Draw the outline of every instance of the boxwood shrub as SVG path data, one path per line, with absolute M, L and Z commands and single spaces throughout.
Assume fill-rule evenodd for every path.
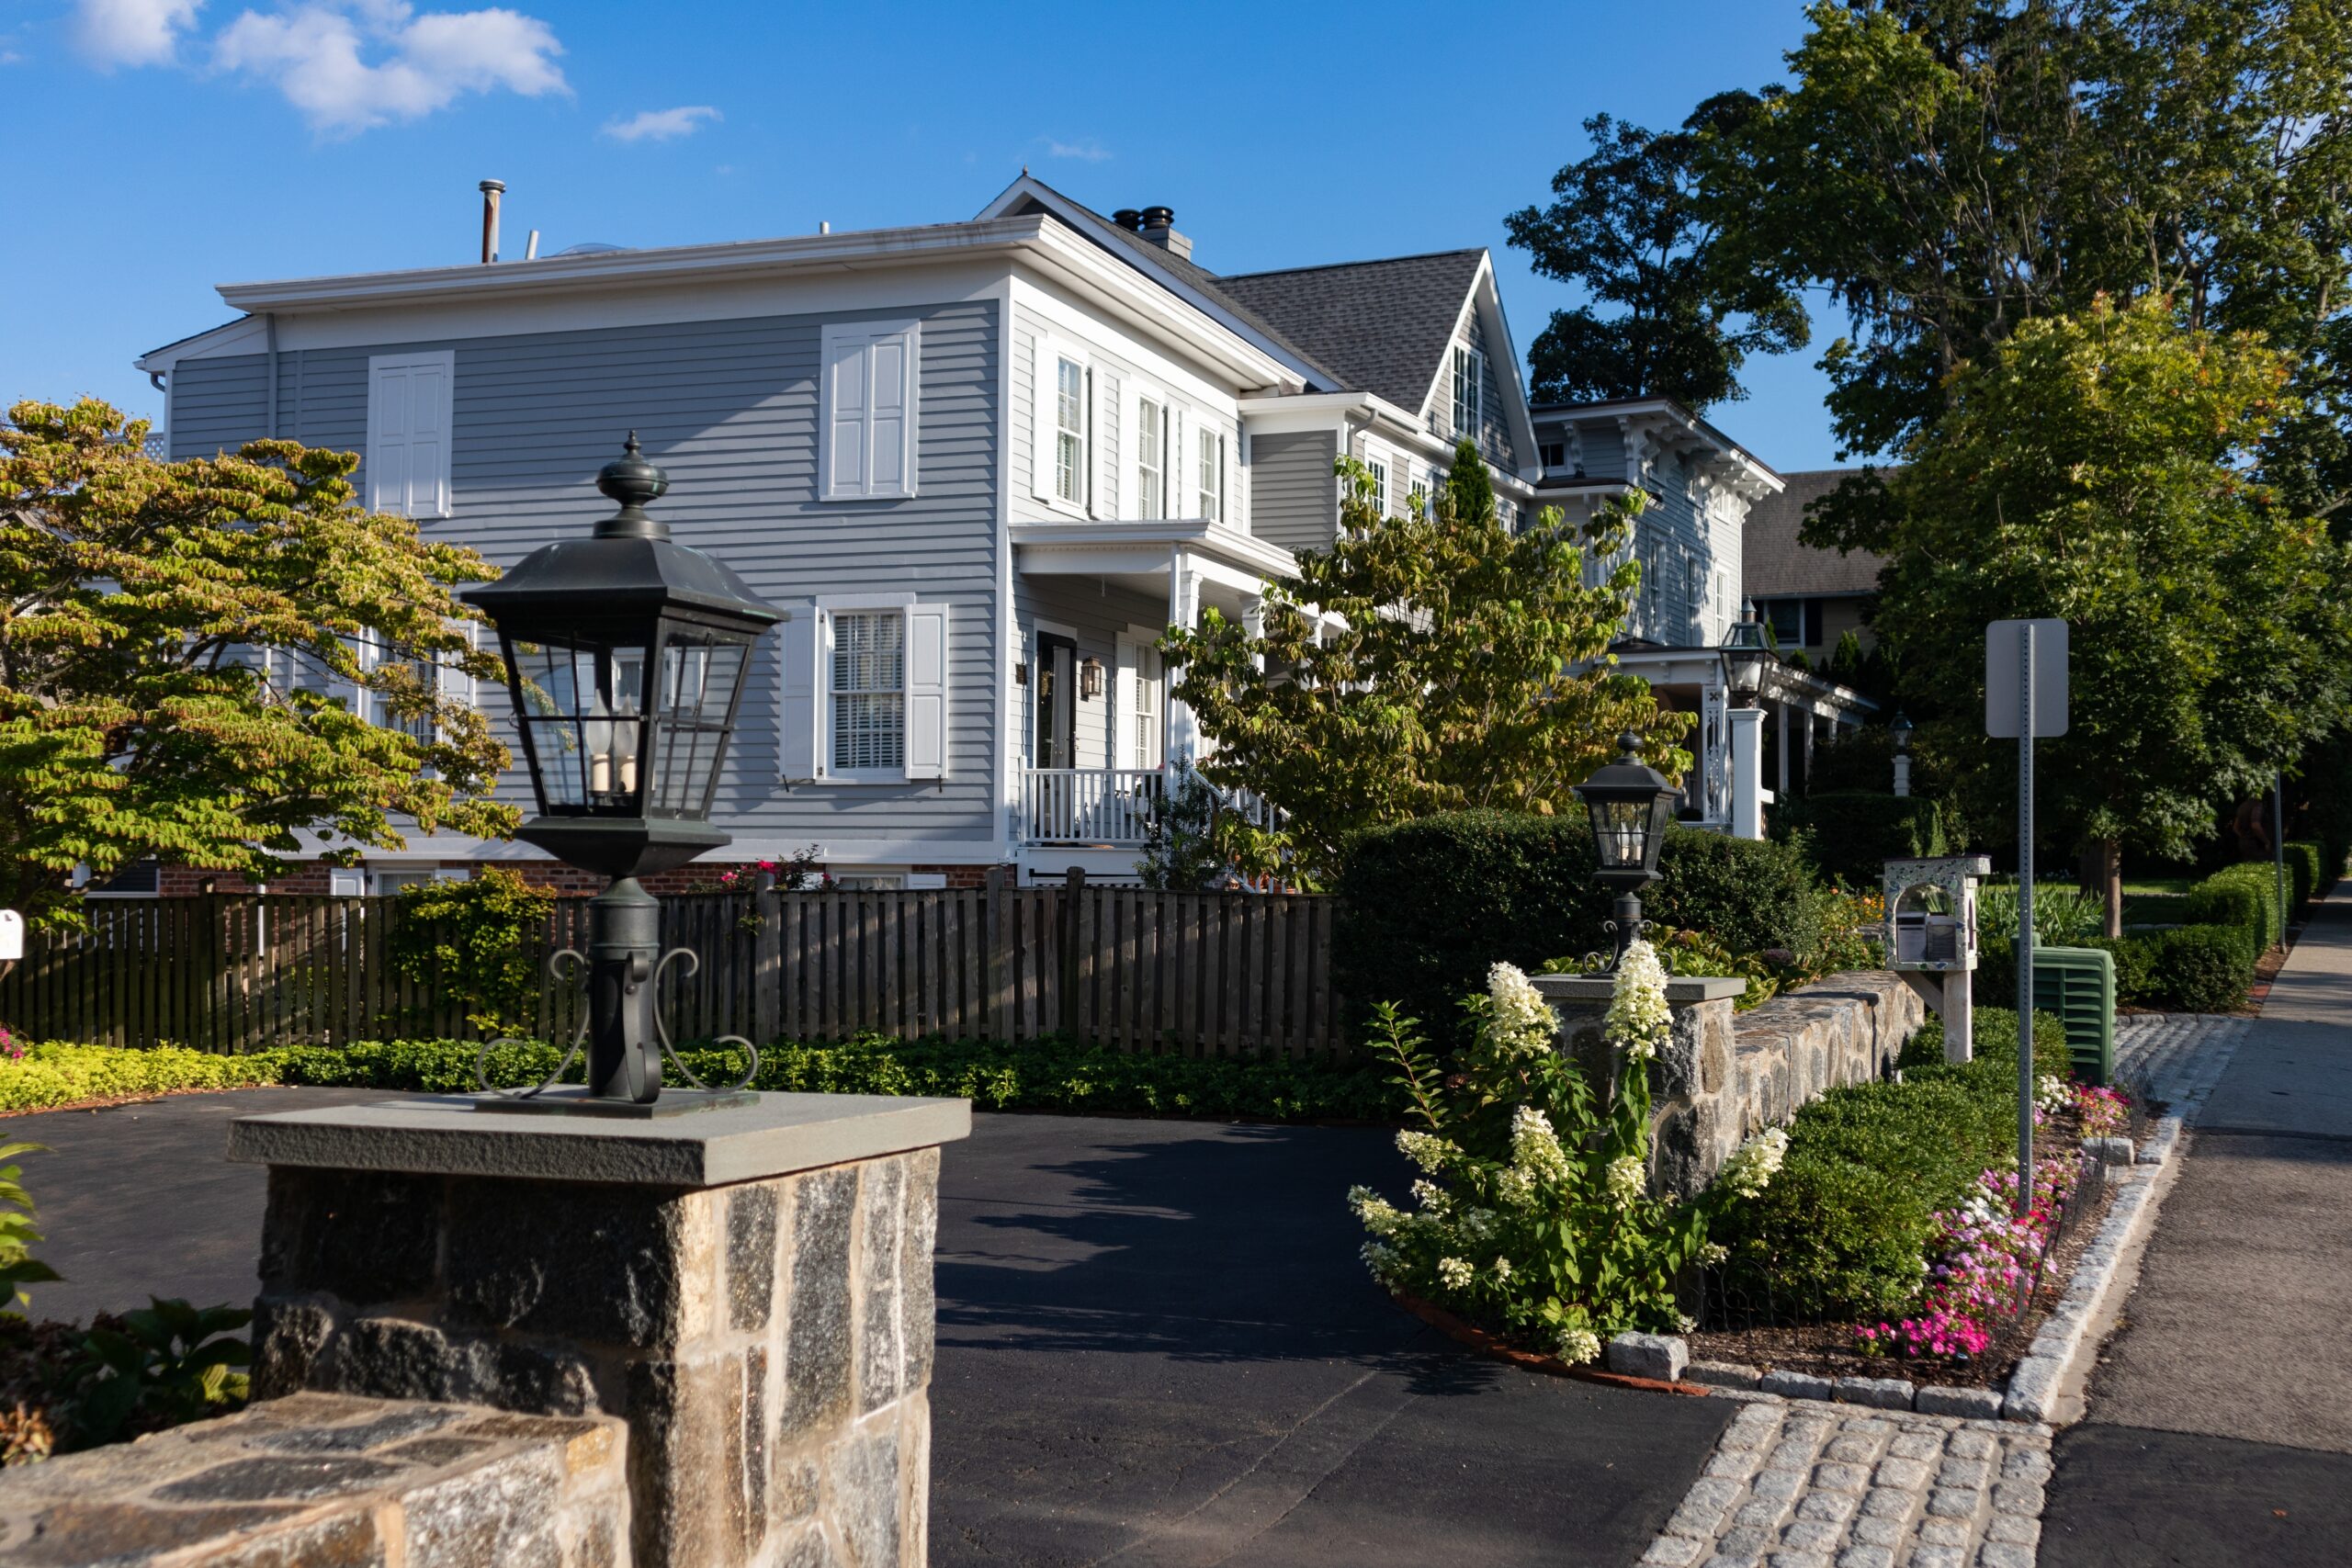
M 1974 1016 L 1974 1060 L 1956 1066 L 1943 1064 L 1941 1023 L 1933 1018 L 1905 1049 L 1904 1083 L 1880 1082 L 1835 1088 L 1799 1111 L 1789 1126 L 1791 1143 L 1781 1170 L 1759 1198 L 1735 1205 L 1713 1235 L 1729 1251 L 1723 1282 L 1731 1299 L 1783 1318 L 1841 1320 L 1891 1313 L 1907 1303 L 1921 1283 L 1924 1257 L 1936 1234 L 1934 1213 L 1960 1203 L 1982 1171 L 2013 1160 L 2017 1122 L 2016 1014 L 2005 1009 L 1979 1008 Z M 2067 1044 L 2058 1020 L 2044 1013 L 2035 1018 L 2036 1057 L 2064 1062 Z
M 2087 940 L 2079 945 L 2108 951 L 2114 958 L 2118 1005 L 2187 1012 L 2227 1012 L 2245 1007 L 2259 954 L 2243 928 L 2235 925 L 2197 925 Z M 1972 992 L 1979 1006 L 2016 1002 L 2017 976 L 2013 942 L 1988 938 L 1981 950 Z
M 1772 837 L 1801 841 L 1818 868 L 1852 886 L 1874 891 L 1881 886 L 1884 861 L 1945 855 L 1948 842 L 1941 807 L 1931 799 L 1856 791 L 1818 793 L 1776 804 L 1770 809 Z
M 2284 927 L 2284 912 L 2278 908 L 2276 867 L 2268 861 L 2239 863 L 2223 868 L 2191 887 L 2183 906 L 2184 919 L 2190 924 L 2232 926 L 2244 931 L 2258 954 L 2275 943 Z
M 1554 958 L 1601 949 L 1615 892 L 1597 882 L 1589 826 L 1585 818 L 1473 811 L 1436 816 L 1367 832 L 1354 840 L 1343 868 L 1334 951 L 1335 984 L 1359 1021 L 1381 1000 L 1396 1000 L 1442 1043 L 1458 1040 L 1460 999 L 1483 988 L 1488 965 L 1503 960 L 1531 970 Z M 1666 924 L 1704 931 L 1735 953 L 1782 948 L 1805 956 L 1820 942 L 1809 870 L 1798 850 L 1785 843 L 1745 840 L 1676 827 L 1661 854 L 1661 880 L 1644 892 L 1645 916 Z

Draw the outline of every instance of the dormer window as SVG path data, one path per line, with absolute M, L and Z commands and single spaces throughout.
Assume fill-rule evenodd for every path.
M 1453 349 L 1453 428 L 1454 435 L 1476 438 L 1482 423 L 1482 388 L 1484 356 L 1474 349 L 1457 345 Z

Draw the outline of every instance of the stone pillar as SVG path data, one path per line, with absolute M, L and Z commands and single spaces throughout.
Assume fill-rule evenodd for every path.
M 1651 1065 L 1652 1120 L 1651 1190 L 1691 1196 L 1702 1190 L 1745 1135 L 1734 1036 L 1734 1000 L 1746 991 L 1747 981 L 1736 977 L 1668 977 L 1666 991 L 1674 1023 L 1669 1043 Z M 1531 977 L 1559 1020 L 1560 1047 L 1576 1058 L 1589 1081 L 1608 1086 L 1611 1100 L 1624 1062 L 1603 1035 L 1603 1022 L 1614 991 L 1613 976 L 1543 975 Z
M 1731 806 L 1730 832 L 1736 838 L 1760 840 L 1765 836 L 1764 806 L 1775 797 L 1763 784 L 1762 754 L 1764 712 L 1759 708 L 1741 708 L 1729 711 L 1730 737 Z
M 634 1568 L 750 1568 L 807 1562 L 905 1568 L 925 1562 L 938 1145 L 968 1134 L 967 1101 L 765 1093 L 751 1105 L 643 1120 L 475 1110 L 469 1100 L 430 1098 L 243 1118 L 232 1126 L 231 1157 L 270 1166 L 254 1374 L 257 1398 L 315 1391 L 492 1405 L 531 1415 L 615 1415 L 627 1423 Z

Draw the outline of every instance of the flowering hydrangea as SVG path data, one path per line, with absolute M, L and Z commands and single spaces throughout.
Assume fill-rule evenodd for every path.
M 1646 1187 L 1646 1174 L 1642 1161 L 1634 1156 L 1621 1156 L 1610 1161 L 1607 1169 L 1607 1186 L 1611 1200 L 1621 1207 L 1628 1207 L 1642 1196 Z
M 1432 1134 L 1403 1129 L 1396 1135 L 1396 1147 L 1421 1170 L 1428 1173 L 1437 1173 L 1448 1156 L 1453 1152 L 1453 1146 L 1445 1140 Z
M 1648 1060 L 1669 1043 L 1673 1021 L 1666 994 L 1666 974 L 1653 945 L 1638 939 L 1629 946 L 1618 964 L 1611 1002 L 1604 1021 L 1604 1033 L 1623 1047 L 1630 1060 Z
M 1506 1281 L 1511 1277 L 1512 1267 L 1508 1258 L 1499 1255 L 1494 1259 L 1493 1268 L 1498 1280 Z
M 1377 1237 L 1386 1238 L 1395 1235 L 1403 1225 L 1406 1216 L 1393 1205 L 1368 1188 L 1359 1184 L 1349 1190 L 1348 1199 L 1351 1207 L 1368 1231 Z
M 1458 1290 L 1466 1288 L 1471 1282 L 1474 1273 L 1473 1267 L 1465 1260 L 1453 1256 L 1439 1258 L 1436 1270 L 1441 1280 L 1448 1289 Z
M 1789 1137 L 1785 1130 L 1773 1126 L 1747 1140 L 1726 1161 L 1719 1178 L 1736 1195 L 1751 1199 L 1760 1195 L 1781 1167 L 1789 1145 Z
M 1563 1330 L 1557 1339 L 1557 1353 L 1561 1360 L 1572 1365 L 1588 1363 L 1598 1359 L 1600 1352 L 1600 1342 L 1597 1334 L 1589 1328 L 1578 1327 Z
M 1551 1049 L 1555 1036 L 1555 1017 L 1523 971 L 1509 963 L 1497 963 L 1490 966 L 1487 978 L 1488 1010 L 1486 1024 L 1497 1047 L 1507 1056 L 1535 1055 Z
M 1533 1180 L 1561 1180 L 1569 1172 L 1566 1158 L 1549 1120 L 1540 1111 L 1522 1104 L 1514 1111 L 1511 1135 L 1512 1164 Z

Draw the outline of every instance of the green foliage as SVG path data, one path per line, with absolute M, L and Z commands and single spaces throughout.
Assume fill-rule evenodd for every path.
M 38 1229 L 35 1207 L 21 1180 L 21 1167 L 14 1163 L 0 1164 L 0 1315 L 21 1315 L 17 1309 L 28 1301 L 24 1286 L 33 1283 L 57 1280 L 60 1277 L 50 1266 L 31 1257 L 31 1246 L 45 1239 Z M 12 1162 L 24 1154 L 45 1151 L 46 1145 L 16 1140 L 0 1145 L 0 1161 Z
M 210 1090 L 255 1086 L 276 1081 L 276 1069 L 268 1054 L 232 1057 L 171 1046 L 134 1049 L 66 1043 L 33 1043 L 17 1058 L 0 1058 L 0 1113 L 188 1090 Z
M 1144 855 L 1135 865 L 1144 886 L 1155 890 L 1192 893 L 1215 889 L 1231 863 L 1217 846 L 1218 798 L 1215 790 L 1193 769 L 1180 761 L 1174 764 L 1169 786 L 1148 803 Z
M 1948 851 L 1940 807 L 1935 801 L 1918 796 L 1898 797 L 1890 793 L 1815 792 L 1775 804 L 1770 809 L 1773 837 L 1799 840 L 1821 872 L 1856 888 L 1876 888 L 1881 886 L 1886 860 L 1944 855 Z
M 2158 989 L 2154 1004 L 2183 1012 L 2217 1013 L 2234 1011 L 2245 1007 L 2256 963 L 2250 940 L 2240 931 L 2227 927 L 2192 925 L 2154 933 L 2154 951 L 2148 968 Z
M 1958 1066 L 1943 1065 L 1941 1021 L 1931 1019 L 1904 1052 L 1905 1080 L 1834 1088 L 1799 1111 L 1790 1125 L 1790 1146 L 1780 1175 L 1758 1198 L 1733 1204 L 1713 1229 L 1714 1239 L 1730 1250 L 1724 1276 L 1730 1290 L 1789 1314 L 1833 1319 L 1883 1314 L 1901 1307 L 1917 1292 L 1925 1257 L 1936 1234 L 1934 1213 L 1962 1201 L 1983 1170 L 2014 1161 L 2017 1108 L 2016 1013 L 1981 1006 L 1973 1016 L 1973 1061 Z M 2036 1060 L 2065 1061 L 2067 1043 L 2057 1019 L 2042 1013 L 2035 1021 Z
M 1594 1359 L 1607 1336 L 1628 1330 L 1674 1332 L 1682 1325 L 1675 1292 L 1678 1277 L 1701 1258 L 1710 1221 L 1731 1197 L 1730 1187 L 1758 1185 L 1736 1178 L 1689 1203 L 1649 1193 L 1651 1061 L 1669 1027 L 1662 972 L 1636 946 L 1621 973 L 1609 1026 L 1627 1063 L 1614 1086 L 1591 1083 L 1575 1059 L 1554 1047 L 1554 1016 L 1522 975 L 1498 965 L 1487 993 L 1468 998 L 1475 1036 L 1425 1115 L 1429 1130 L 1400 1133 L 1398 1145 L 1430 1179 L 1414 1183 L 1414 1208 L 1402 1210 L 1362 1186 L 1349 1199 L 1372 1236 L 1364 1258 L 1381 1282 L 1464 1314 L 1577 1362 Z M 1429 1045 L 1390 1010 L 1381 1043 L 1403 1080 L 1430 1081 L 1435 1075 Z
M 495 1035 L 533 1026 L 540 991 L 540 951 L 556 900 L 552 891 L 531 886 L 519 872 L 488 864 L 467 881 L 432 881 L 405 887 L 400 893 L 400 919 L 392 930 L 391 954 L 396 966 L 405 976 L 465 1001 L 469 1021 L 487 1034 Z
M 83 1358 L 68 1370 L 54 1405 L 62 1414 L 66 1448 L 93 1447 L 234 1411 L 244 1404 L 249 1391 L 249 1347 L 236 1333 L 252 1320 L 250 1311 L 224 1305 L 198 1309 L 183 1300 L 151 1298 L 151 1306 L 96 1321 L 83 1342 Z
M 1464 1039 L 1454 999 L 1479 987 L 1491 964 L 1504 961 L 1532 972 L 1553 959 L 1604 949 L 1614 892 L 1598 882 L 1589 819 L 1582 815 L 1542 817 L 1490 811 L 1443 814 L 1365 832 L 1353 840 L 1337 890 L 1341 895 L 1334 950 L 1336 989 L 1348 998 L 1393 997 L 1450 1049 Z M 1810 953 L 1819 942 L 1819 912 L 1802 856 L 1788 845 L 1744 840 L 1679 828 L 1670 829 L 1661 857 L 1661 881 L 1644 890 L 1645 915 L 1664 926 L 1702 933 L 1732 952 Z
M 424 538 L 413 520 L 367 513 L 353 501 L 356 457 L 265 440 L 220 457 L 164 464 L 142 455 L 148 424 L 89 400 L 70 408 L 20 401 L 0 428 L 0 899 L 39 921 L 73 919 L 67 877 L 80 864 L 100 878 L 150 855 L 261 881 L 277 880 L 305 830 L 357 849 L 402 847 L 407 829 L 503 837 L 517 816 L 487 797 L 509 755 L 481 711 L 443 690 L 440 670 L 496 682 L 499 660 L 470 646 L 467 624 L 482 618 L 453 597 L 454 587 L 497 575 L 473 549 Z M 329 688 L 365 692 L 384 723 L 363 717 Z M 363 667 L 358 647 L 381 650 Z
M 1577 401 L 1648 397 L 1673 398 L 1694 411 L 1747 396 L 1736 375 L 1747 354 L 1801 348 L 1807 338 L 1806 316 L 1800 299 L 1765 273 L 1721 265 L 1710 223 L 1699 214 L 1693 163 L 1707 118 L 1704 107 L 1679 131 L 1658 134 L 1599 114 L 1583 122 L 1594 151 L 1554 175 L 1550 206 L 1521 209 L 1505 220 L 1512 245 L 1529 253 L 1531 267 L 1542 276 L 1577 285 L 1582 295 L 1614 312 L 1604 318 L 1590 303 L 1554 313 L 1529 350 L 1536 400 Z
M 1908 703 L 1939 753 L 1956 759 L 1971 819 L 2000 824 L 2014 819 L 2015 746 L 1982 739 L 1984 625 L 2002 616 L 2059 616 L 2069 622 L 2069 732 L 2037 745 L 2037 807 L 2052 845 L 2101 844 L 2177 859 L 2212 830 L 2215 803 L 2251 795 L 2347 714 L 2346 607 L 2352 601 L 2346 558 L 2316 520 L 2294 513 L 2245 473 L 2288 403 L 2285 359 L 2257 341 L 2182 332 L 2159 301 L 2120 310 L 2100 301 L 2082 316 L 2023 321 L 1994 355 L 1956 373 L 1953 407 L 1887 483 L 1896 514 L 1880 623 L 1901 639 Z
M 1551 509 L 1514 534 L 1495 519 L 1489 492 L 1482 509 L 1464 506 L 1464 490 L 1491 491 L 1484 460 L 1467 441 L 1457 449 L 1448 483 L 1426 513 L 1390 518 L 1363 465 L 1342 457 L 1341 527 L 1329 552 L 1300 551 L 1298 577 L 1269 587 L 1259 637 L 1209 609 L 1197 628 L 1171 630 L 1160 648 L 1182 671 L 1173 695 L 1189 705 L 1216 748 L 1200 771 L 1221 790 L 1246 790 L 1288 814 L 1282 832 L 1253 831 L 1233 813 L 1217 820 L 1218 849 L 1251 876 L 1293 870 L 1312 885 L 1331 885 L 1349 836 L 1364 829 L 1468 807 L 1566 815 L 1582 811 L 1572 788 L 1615 754 L 1615 737 L 1629 729 L 1645 737 L 1646 753 L 1668 774 L 1690 765 L 1675 746 L 1692 720 L 1657 705 L 1646 682 L 1614 670 L 1607 653 L 1637 589 L 1639 569 L 1626 545 L 1640 497 L 1608 502 L 1593 524 L 1571 525 Z M 1624 556 L 1592 586 L 1584 581 L 1588 555 L 1605 558 Z
M 2033 922 L 2036 943 L 2053 946 L 2080 946 L 2103 934 L 2104 905 L 2099 897 L 2067 886 L 2038 881 L 2034 890 Z M 2019 928 L 2019 887 L 2013 882 L 1987 882 L 1978 888 L 1978 918 L 1981 941 L 2014 941 Z
M 2188 923 L 2228 926 L 2242 931 L 2256 955 L 2284 939 L 2288 913 L 2278 903 L 2277 869 L 2269 860 L 2241 862 L 2226 867 L 2191 887 L 2183 907 L 2183 918 Z

